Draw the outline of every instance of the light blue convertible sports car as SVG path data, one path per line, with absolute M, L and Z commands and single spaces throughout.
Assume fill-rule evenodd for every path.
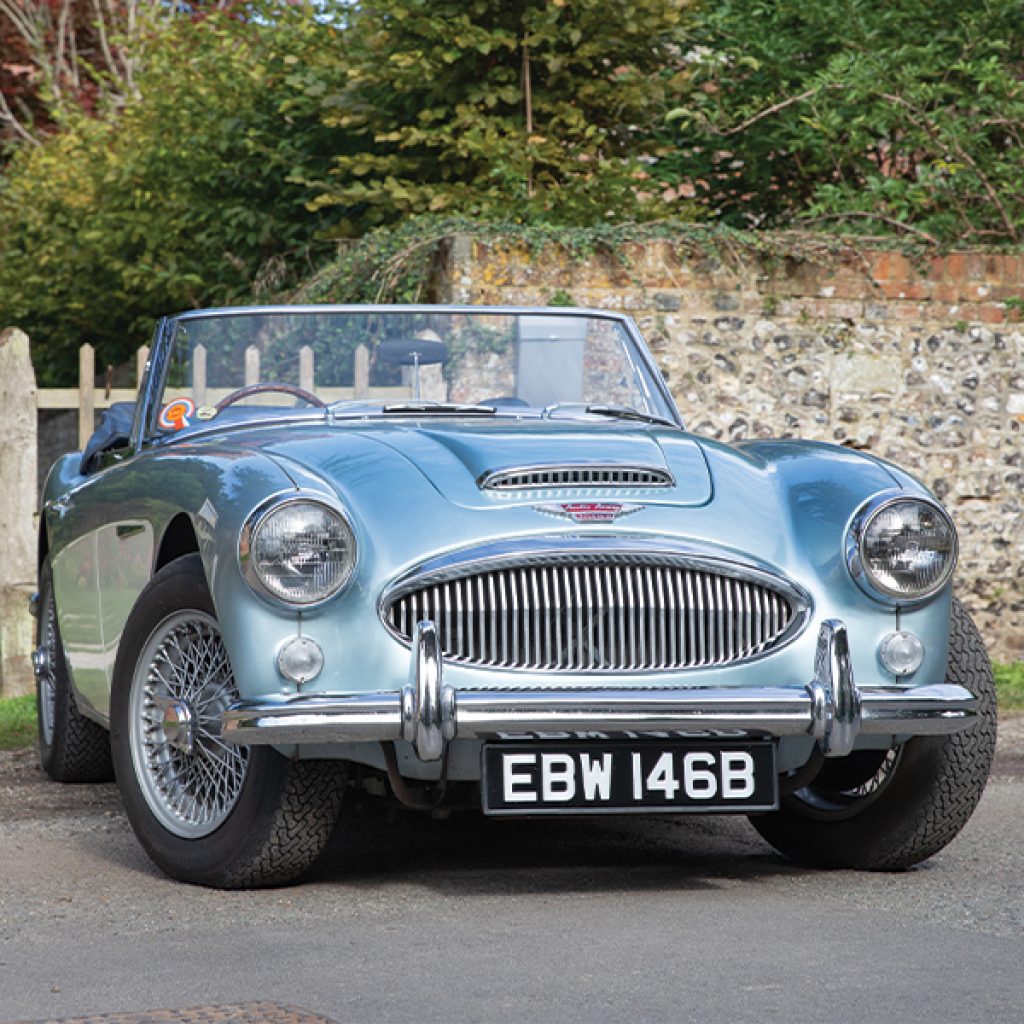
M 995 712 L 990 666 L 975 628 L 950 591 L 958 544 L 950 516 L 913 477 L 871 456 L 819 443 L 769 439 L 728 445 L 689 435 L 632 321 L 616 313 L 563 309 L 319 306 L 216 309 L 169 317 L 159 324 L 137 404 L 111 409 L 85 452 L 63 456 L 49 473 L 40 530 L 37 670 L 42 767 L 58 781 L 117 778 L 131 825 L 156 865 L 179 880 L 225 888 L 277 884 L 296 878 L 319 857 L 350 793 L 359 790 L 423 809 L 472 806 L 492 815 L 743 813 L 775 848 L 805 864 L 891 869 L 909 866 L 937 852 L 959 832 L 980 799 L 994 750 Z

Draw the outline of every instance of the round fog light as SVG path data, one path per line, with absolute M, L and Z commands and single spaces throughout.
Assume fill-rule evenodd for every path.
M 921 640 L 914 634 L 902 630 L 886 634 L 879 647 L 879 658 L 886 670 L 897 676 L 905 676 L 916 672 L 923 660 L 924 650 Z
M 310 681 L 318 676 L 323 667 L 324 661 L 323 653 L 319 645 L 309 637 L 298 636 L 287 641 L 279 650 L 277 660 L 277 667 L 282 676 L 294 683 L 300 685 Z

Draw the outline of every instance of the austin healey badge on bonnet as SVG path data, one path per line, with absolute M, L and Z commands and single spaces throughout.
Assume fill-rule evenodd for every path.
M 644 508 L 643 504 L 629 503 L 595 502 L 565 502 L 540 504 L 533 506 L 537 511 L 562 518 L 567 518 L 579 523 L 604 523 L 614 521 L 624 516 L 632 514 Z

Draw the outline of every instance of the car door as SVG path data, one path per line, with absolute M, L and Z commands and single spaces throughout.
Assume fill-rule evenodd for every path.
M 150 577 L 154 555 L 154 531 L 151 521 L 142 515 L 131 493 L 130 464 L 106 464 L 48 506 L 54 587 L 61 637 L 76 692 L 85 712 L 106 720 L 115 658 L 122 629 L 133 604 Z

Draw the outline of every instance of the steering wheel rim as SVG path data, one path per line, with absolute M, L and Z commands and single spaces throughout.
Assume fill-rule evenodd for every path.
M 305 389 L 294 385 L 273 383 L 260 383 L 237 389 L 224 397 L 216 404 L 215 409 L 217 413 L 243 399 L 260 394 L 278 392 L 284 393 L 300 399 L 317 408 L 326 408 L 326 403 L 313 393 Z

